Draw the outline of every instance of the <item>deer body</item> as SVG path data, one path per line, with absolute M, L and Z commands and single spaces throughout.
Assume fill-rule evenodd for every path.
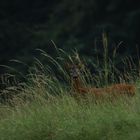
M 135 86 L 133 84 L 129 84 L 122 83 L 118 84 L 115 84 L 110 87 L 112 92 L 113 92 L 117 94 L 118 92 L 118 94 L 123 95 L 134 96 L 136 91 Z
M 110 96 L 115 95 L 113 96 L 123 95 L 134 96 L 136 91 L 135 88 L 135 86 L 131 84 L 119 83 L 121 84 L 114 84 L 110 86 L 102 88 L 97 88 L 95 87 L 91 88 L 85 87 L 83 86 L 81 81 L 79 77 L 79 72 L 76 66 L 72 66 L 71 69 L 71 75 L 72 87 L 75 92 L 80 94 L 82 95 L 89 94 L 87 93 L 92 94 L 98 97 L 105 95 L 112 95 Z

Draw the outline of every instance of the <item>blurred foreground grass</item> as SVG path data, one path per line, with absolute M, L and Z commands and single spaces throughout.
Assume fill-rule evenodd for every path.
M 140 97 L 137 96 L 129 100 L 125 99 L 120 99 L 113 103 L 108 102 L 96 103 L 92 102 L 91 97 L 88 100 L 88 102 L 83 100 L 79 101 L 75 100 L 72 96 L 64 95 L 61 97 L 50 97 L 47 101 L 41 100 L 43 101 L 34 101 L 34 102 L 14 107 L 15 108 L 9 107 L 1 106 L 0 111 L 0 139 L 3 140 L 65 140 L 65 139 L 69 140 L 73 139 L 74 140 L 92 140 L 90 139 L 99 140 L 140 140 Z

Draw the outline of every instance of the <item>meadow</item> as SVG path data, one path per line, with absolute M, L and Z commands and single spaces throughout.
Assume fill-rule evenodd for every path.
M 81 78 L 86 86 L 92 86 L 101 87 L 106 86 L 119 82 L 133 83 L 136 87 L 136 96 L 130 97 L 122 96 L 116 99 L 111 102 L 107 97 L 104 99 L 99 101 L 93 96 L 88 94 L 86 98 L 79 97 L 78 99 L 71 95 L 75 94 L 71 87 L 71 83 L 68 72 L 66 71 L 64 65 L 61 63 L 66 60 L 73 61 L 77 61 L 81 63 L 81 60 L 78 54 L 74 52 L 72 56 L 65 53 L 63 50 L 56 48 L 57 54 L 59 56 L 54 59 L 45 52 L 43 50 L 39 50 L 43 56 L 47 59 L 49 65 L 42 64 L 36 57 L 35 60 L 35 66 L 31 68 L 28 75 L 24 76 L 26 79 L 26 83 L 17 83 L 16 85 L 12 85 L 1 91 L 4 96 L 2 96 L 6 102 L 1 102 L 0 109 L 0 140 L 71 140 L 128 140 L 140 140 L 140 102 L 139 85 L 140 87 L 139 75 L 135 69 L 133 69 L 136 65 L 129 65 L 131 69 L 131 73 L 125 73 L 126 75 L 121 74 L 114 65 L 114 63 L 110 62 L 107 53 L 107 49 L 105 45 L 104 58 L 102 70 L 95 74 L 91 74 L 87 68 L 82 68 L 84 69 L 84 73 Z M 127 60 L 124 65 L 128 66 Z M 13 61 L 20 64 L 20 61 Z M 56 75 L 56 69 L 58 70 Z M 94 68 L 96 67 L 93 63 Z M 22 74 L 17 71 L 17 73 Z

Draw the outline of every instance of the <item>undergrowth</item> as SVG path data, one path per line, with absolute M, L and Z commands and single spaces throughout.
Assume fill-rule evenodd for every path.
M 103 67 L 95 74 L 91 74 L 89 69 L 86 68 L 87 64 L 82 62 L 78 54 L 74 52 L 73 55 L 68 55 L 66 52 L 56 47 L 57 58 L 53 58 L 44 51 L 37 49 L 47 60 L 49 65 L 42 64 L 36 57 L 35 60 L 34 67 L 29 69 L 29 74 L 25 76 L 18 72 L 22 78 L 26 79 L 25 84 L 15 80 L 13 85 L 11 85 L 11 81 L 7 78 L 5 83 L 6 83 L 6 87 L 1 92 L 0 119 L 0 139 L 3 140 L 69 140 L 117 140 L 140 140 L 140 101 L 139 88 L 140 84 L 139 79 L 139 74 L 134 64 L 131 59 L 128 67 L 132 69 L 129 73 L 124 71 L 123 75 L 115 66 L 115 65 L 108 56 L 107 38 L 103 34 L 104 52 L 104 60 Z M 120 82 L 133 83 L 136 87 L 137 91 L 135 97 L 121 97 L 111 102 L 107 98 L 97 101 L 94 97 L 89 95 L 85 98 L 75 98 L 72 96 L 74 92 L 71 88 L 71 83 L 68 72 L 63 63 L 67 61 L 73 63 L 78 63 L 82 65 L 82 74 L 81 78 L 83 81 L 85 86 L 92 86 L 99 87 Z M 96 63 L 92 63 L 94 69 L 97 68 Z M 123 60 L 128 69 L 127 60 Z M 114 52 L 113 61 L 115 58 L 116 49 Z M 20 61 L 12 60 L 17 63 L 21 63 Z M 10 78 L 15 76 L 8 74 Z M 5 66 L 3 67 L 10 68 Z

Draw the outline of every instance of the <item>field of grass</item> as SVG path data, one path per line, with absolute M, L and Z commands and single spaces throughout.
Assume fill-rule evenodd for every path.
M 131 99 L 120 99 L 113 103 L 105 102 L 95 104 L 91 99 L 92 98 L 88 99 L 88 102 L 84 100 L 77 101 L 71 96 L 66 95 L 61 97 L 51 97 L 46 101 L 35 101 L 31 103 L 27 103 L 23 105 L 19 105 L 13 108 L 5 106 L 1 106 L 0 111 L 0 139 L 3 140 L 65 140 L 65 139 L 69 140 L 73 139 L 74 140 L 92 140 L 90 139 L 97 140 L 140 140 L 140 99 L 138 96 Z
M 42 54 L 50 60 L 54 66 L 52 70 L 49 66 L 45 66 L 36 58 L 36 68 L 35 66 L 32 73 L 31 71 L 27 77 L 27 81 L 23 89 L 18 90 L 15 86 L 8 87 L 7 90 L 2 91 L 7 95 L 12 94 L 11 97 L 10 103 L 1 103 L 0 108 L 0 140 L 140 140 L 140 111 L 139 76 L 133 73 L 135 70 L 131 71 L 132 73 L 127 74 L 127 78 L 122 81 L 129 80 L 125 82 L 132 82 L 135 84 L 137 91 L 135 97 L 121 97 L 111 102 L 107 99 L 97 101 L 94 96 L 87 96 L 87 98 L 79 98 L 78 100 L 71 96 L 72 91 L 67 73 L 62 67 L 64 67 L 57 61 L 65 61 L 58 56 L 56 60 L 47 55 L 44 51 L 40 50 Z M 92 81 L 91 85 L 102 86 L 109 83 L 107 82 L 109 81 L 108 76 L 114 77 L 114 69 L 112 70 L 109 66 L 107 55 L 104 55 L 105 59 L 102 76 L 100 72 L 95 75 L 91 75 L 87 70 L 84 74 L 85 80 L 88 82 L 84 85 L 88 85 Z M 55 75 L 54 73 L 55 65 L 59 70 L 59 74 Z M 60 56 L 60 51 L 64 56 L 65 54 L 62 50 L 58 50 Z M 122 80 L 121 75 L 117 76 Z M 115 78 L 110 82 L 114 83 Z M 72 58 L 68 56 L 71 61 Z M 63 75 L 61 78 L 58 76 Z M 76 59 L 78 56 L 76 53 Z M 113 63 L 111 66 L 114 67 Z M 109 67 L 112 71 L 110 72 Z M 128 78 L 129 74 L 131 76 Z

